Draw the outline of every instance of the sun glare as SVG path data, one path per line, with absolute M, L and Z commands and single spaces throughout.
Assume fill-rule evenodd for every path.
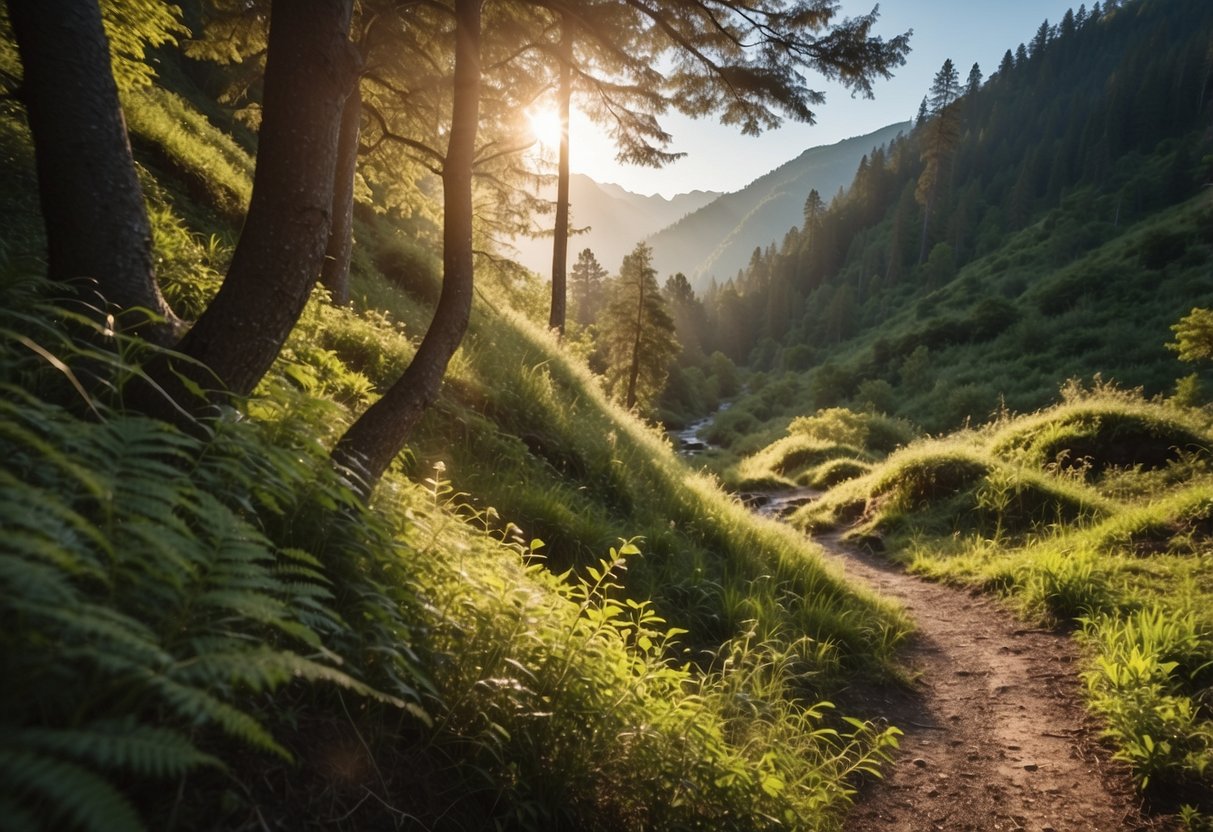
M 549 109 L 536 109 L 527 112 L 527 119 L 532 136 L 543 148 L 554 149 L 559 147 L 561 136 L 561 122 L 557 113 Z

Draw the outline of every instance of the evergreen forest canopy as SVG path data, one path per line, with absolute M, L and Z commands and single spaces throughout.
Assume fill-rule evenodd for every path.
M 895 605 L 841 579 L 798 530 L 757 519 L 709 474 L 690 471 L 644 415 L 675 423 L 742 396 L 714 426 L 719 443 L 757 450 L 797 413 L 845 403 L 947 425 L 962 417 L 965 384 L 946 379 L 948 351 L 1034 343 L 1052 325 L 1102 324 L 1093 278 L 1133 311 L 1122 325 L 1175 320 L 1210 296 L 1210 207 L 1193 198 L 1208 175 L 1209 12 L 1198 3 L 1140 1 L 1077 12 L 964 89 L 946 64 L 912 133 L 868 156 L 844 195 L 806 194 L 805 223 L 701 300 L 681 273 L 662 279 L 639 244 L 613 277 L 588 249 L 568 258 L 567 115 L 570 100 L 604 125 L 627 162 L 671 162 L 661 116 L 674 109 L 757 132 L 813 115 L 820 76 L 865 94 L 905 60 L 907 35 L 877 36 L 875 14 L 840 20 L 829 2 L 590 3 L 186 2 L 179 7 L 144 0 L 6 0 L 0 51 L 3 240 L 0 327 L 3 678 L 0 814 L 12 829 L 281 828 L 573 829 L 838 828 L 862 780 L 878 776 L 897 744 L 898 728 L 838 712 L 828 699 L 850 686 L 891 683 L 911 622 Z M 1186 706 L 1188 742 L 1137 767 L 1155 782 L 1201 787 L 1213 740 L 1191 687 L 1204 684 L 1208 636 L 1193 617 L 1189 679 L 1156 692 Z M 884 416 L 853 414 L 812 423 L 812 441 L 862 448 L 842 480 L 868 473 L 915 429 Z M 565 116 L 554 206 L 536 204 L 521 111 L 546 98 Z M 1184 527 L 1172 548 L 1203 546 L 1208 474 L 1195 450 L 1167 471 L 1194 491 L 1166 505 Z M 509 264 L 497 243 L 541 223 L 554 227 L 550 283 Z M 1182 357 L 1207 358 L 1207 313 L 1193 312 L 1175 332 Z M 817 529 L 853 508 L 862 477 L 795 524 Z M 1189 447 L 1208 440 L 1208 419 L 1195 409 L 1163 422 Z M 1044 362 L 1011 402 L 1035 407 L 1061 365 Z M 1074 372 L 1116 368 L 1078 342 L 1058 351 Z M 1123 719 L 1117 741 L 1130 750 L 1147 729 Z M 1167 303 L 1142 304 L 1140 269 Z M 1094 708 L 1123 702 L 1097 683 Z M 748 464 L 766 478 L 773 452 Z
M 1213 181 L 1210 129 L 1213 9 L 1200 2 L 1137 2 L 1084 5 L 1055 24 L 1043 22 L 1030 42 L 1008 50 L 996 68 L 943 66 L 926 94 L 914 130 L 865 157 L 846 192 L 805 195 L 804 223 L 785 232 L 772 228 L 772 244 L 754 251 L 748 267 L 675 312 L 686 351 L 663 401 L 667 420 L 676 422 L 713 406 L 711 372 L 703 357 L 717 352 L 759 373 L 750 396 L 716 429 L 716 441 L 728 444 L 814 408 L 843 404 L 903 415 L 935 431 L 985 419 L 1002 405 L 1021 412 L 1046 404 L 1066 378 L 1100 373 L 1157 394 L 1172 386 L 1173 358 L 1162 346 L 1175 319 L 1213 299 L 1206 253 L 1212 226 L 1207 200 L 1183 208 Z

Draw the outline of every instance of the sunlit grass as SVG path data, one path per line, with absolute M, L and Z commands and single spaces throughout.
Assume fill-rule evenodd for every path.
M 1061 404 L 1023 417 L 1006 416 L 984 429 L 918 441 L 874 466 L 871 472 L 830 489 L 821 500 L 799 509 L 792 521 L 809 530 L 845 526 L 856 539 L 884 547 L 913 571 L 937 580 L 974 585 L 1004 596 L 1027 618 L 1076 632 L 1088 655 L 1083 672 L 1090 709 L 1100 717 L 1119 757 L 1131 766 L 1142 787 L 1168 804 L 1206 800 L 1213 781 L 1213 731 L 1207 692 L 1213 678 L 1213 484 L 1208 454 L 1213 442 L 1206 413 L 1097 383 L 1091 390 L 1067 384 Z

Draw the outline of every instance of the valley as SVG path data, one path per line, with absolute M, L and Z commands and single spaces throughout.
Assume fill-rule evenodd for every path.
M 118 832 L 709 830 L 1092 832 L 1213 829 L 1213 6 L 1203 0 L 1106 0 L 1009 33 L 1002 61 L 964 67 L 940 53 L 941 9 L 921 7 L 921 41 L 870 14 L 781 3 L 280 2 L 9 0 L 0 18 L 0 525 L 0 829 Z M 771 171 L 731 194 L 697 182 L 675 197 L 643 196 L 569 170 L 570 107 L 629 165 L 676 165 L 670 115 L 750 135 L 830 117 L 823 92 L 880 97 L 890 75 L 914 69 L 916 42 L 936 65 L 914 120 L 893 100 L 879 130 L 763 161 Z

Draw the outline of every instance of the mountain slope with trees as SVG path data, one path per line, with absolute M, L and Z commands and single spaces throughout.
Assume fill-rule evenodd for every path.
M 1100 373 L 1156 394 L 1173 385 L 1175 364 L 1163 346 L 1171 324 L 1190 309 L 1213 301 L 1210 113 L 1213 109 L 1213 9 L 1203 2 L 1139 0 L 1079 8 L 1054 25 L 1043 24 L 1029 45 L 1009 51 L 994 73 L 945 65 L 927 96 L 915 130 L 863 160 L 846 195 L 820 203 L 791 234 L 755 255 L 741 276 L 702 297 L 703 352 L 718 350 L 761 374 L 752 394 L 719 425 L 719 438 L 738 437 L 765 423 L 778 429 L 794 414 L 844 403 L 906 416 L 933 431 L 984 418 L 1002 405 L 1021 411 L 1044 405 L 1066 378 Z
M 801 223 L 803 202 L 809 191 L 815 189 L 829 197 L 847 185 L 861 157 L 911 128 L 908 122 L 890 126 L 866 135 L 847 139 L 832 145 L 811 148 L 738 191 L 723 195 L 696 211 L 646 238 L 654 250 L 654 261 L 661 275 L 683 272 L 700 291 L 713 279 L 725 282 L 746 266 L 755 247 L 764 248 L 790 228 Z

